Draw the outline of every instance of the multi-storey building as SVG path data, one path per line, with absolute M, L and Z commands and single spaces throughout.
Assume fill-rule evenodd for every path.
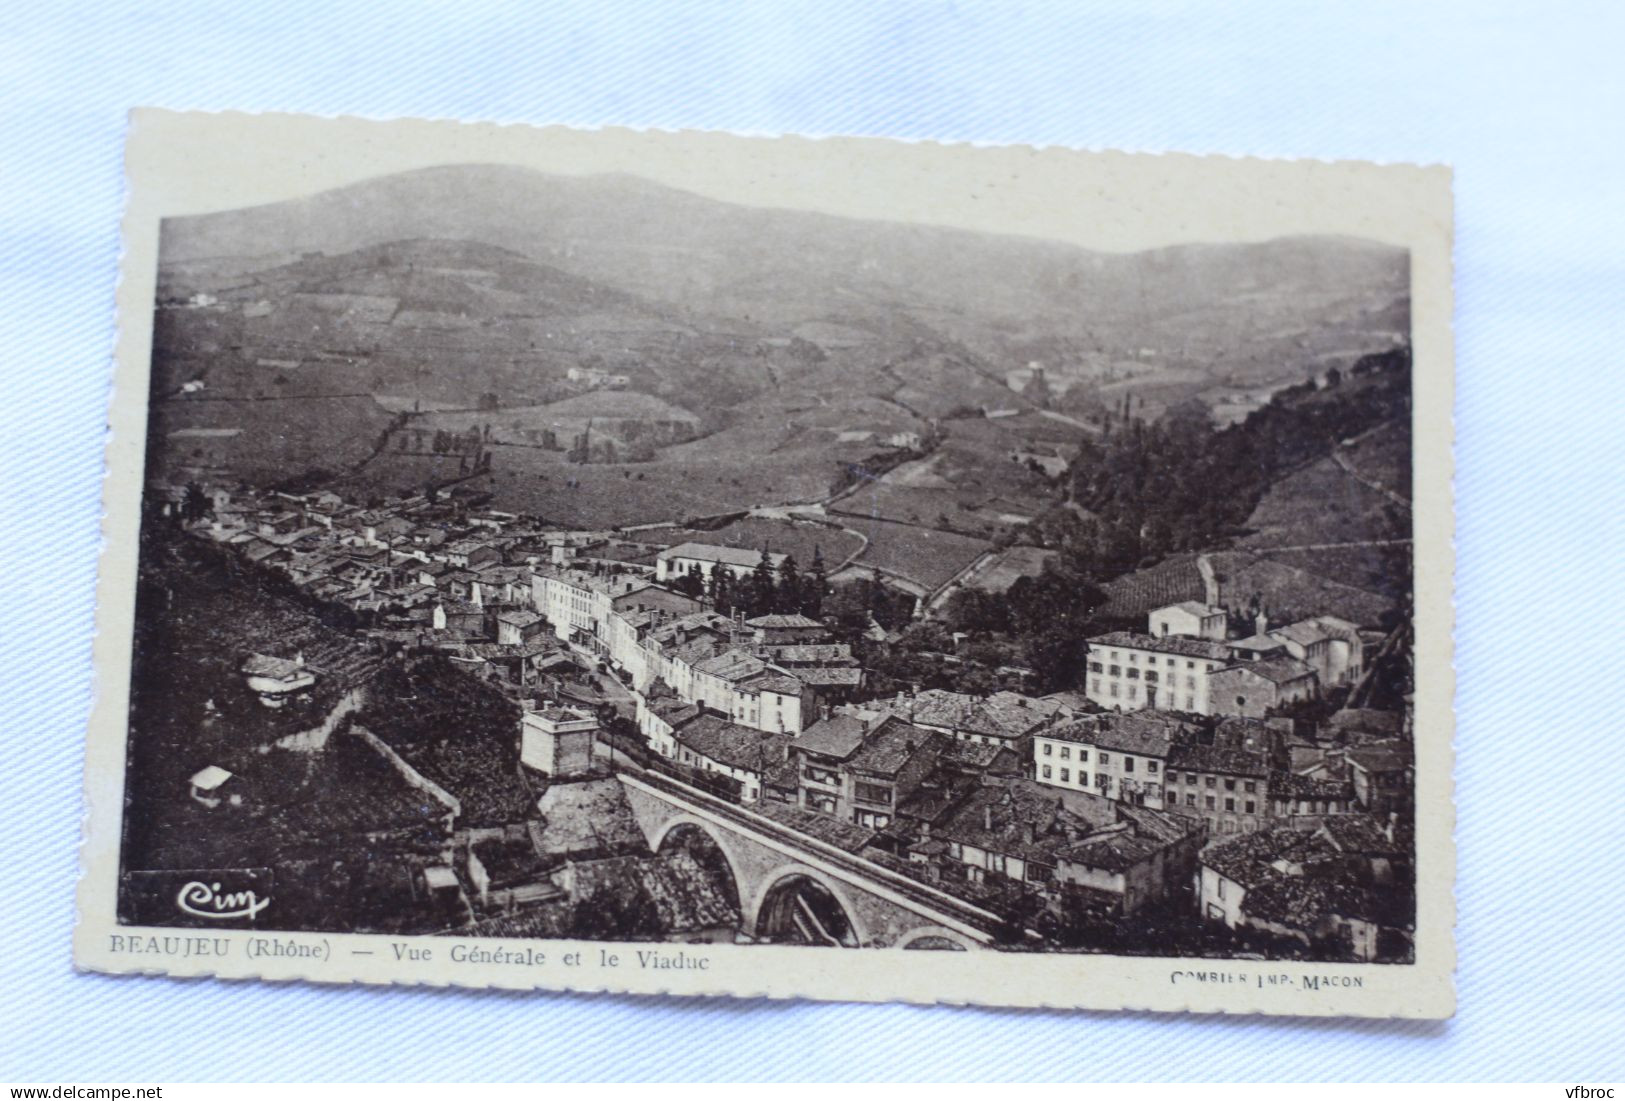
M 1262 751 L 1196 744 L 1182 744 L 1172 747 L 1164 771 L 1165 809 L 1204 821 L 1210 833 L 1218 836 L 1252 831 L 1267 825 L 1271 813 L 1268 760 Z
M 1209 678 L 1234 660 L 1224 643 L 1207 639 L 1169 636 L 1165 637 L 1119 631 L 1089 638 L 1085 690 L 1088 699 L 1102 707 L 1122 711 L 1152 710 L 1177 711 L 1206 715 L 1216 713 L 1210 700 Z
M 1085 716 L 1042 731 L 1033 736 L 1034 779 L 1042 785 L 1092 794 L 1137 805 L 1158 808 L 1164 807 L 1164 785 L 1169 754 L 1175 745 L 1195 740 L 1197 728 L 1188 722 L 1148 712 L 1114 713 Z
M 898 805 L 917 789 L 936 764 L 940 748 L 936 735 L 891 716 L 874 722 L 848 716 L 838 716 L 813 724 L 802 736 L 790 742 L 790 753 L 797 766 L 798 804 L 806 809 L 823 812 L 871 829 L 883 829 L 895 819 Z

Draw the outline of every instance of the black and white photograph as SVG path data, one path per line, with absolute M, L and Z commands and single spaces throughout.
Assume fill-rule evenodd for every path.
M 771 194 L 723 197 L 631 171 L 567 173 L 511 164 L 448 163 L 375 175 L 270 202 L 163 218 L 157 232 L 115 904 L 131 952 L 175 950 L 177 931 L 251 930 L 250 954 L 320 957 L 326 943 L 281 934 L 381 934 L 396 958 L 526 965 L 546 942 L 615 942 L 645 970 L 705 969 L 704 948 L 777 946 L 1174 959 L 1193 982 L 1226 982 L 1225 961 L 1414 966 L 1417 909 L 1412 259 L 1408 248 L 1357 234 L 1286 234 L 1239 241 L 1177 236 L 1107 250 L 1055 236 L 809 209 Z

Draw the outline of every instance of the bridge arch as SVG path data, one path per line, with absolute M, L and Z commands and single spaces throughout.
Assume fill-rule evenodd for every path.
M 940 926 L 922 926 L 906 932 L 897 939 L 896 946 L 901 949 L 967 951 L 979 947 L 962 934 Z
M 838 944 L 843 947 L 863 947 L 872 943 L 860 913 L 841 883 L 806 865 L 796 863 L 780 866 L 763 877 L 745 914 L 745 930 L 757 939 L 789 938 L 793 929 L 803 943 Z
M 746 906 L 749 881 L 744 878 L 745 867 L 722 833 L 703 820 L 690 815 L 678 815 L 663 823 L 650 840 L 650 848 L 657 853 L 665 852 L 675 845 L 688 845 L 702 864 L 723 878 L 738 912 L 742 926 L 753 920 L 754 909 L 747 913 Z

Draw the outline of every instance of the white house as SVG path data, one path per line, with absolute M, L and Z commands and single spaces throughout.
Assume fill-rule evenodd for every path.
M 1149 613 L 1149 633 L 1155 637 L 1187 637 L 1223 641 L 1227 634 L 1228 621 L 1226 612 L 1221 608 L 1213 607 L 1194 600 L 1186 601 L 1156 609 Z
M 745 577 L 755 570 L 761 559 L 762 550 L 709 545 L 695 542 L 688 542 L 672 546 L 658 553 L 656 564 L 656 580 L 662 582 L 686 574 L 698 572 L 707 582 L 713 571 L 720 566 L 726 568 L 736 577 Z M 775 577 L 787 555 L 769 552 L 768 560 Z
M 1128 711 L 1146 709 L 1179 711 L 1205 715 L 1215 713 L 1210 704 L 1209 677 L 1235 661 L 1225 644 L 1214 640 L 1176 636 L 1159 637 L 1131 632 L 1114 632 L 1090 638 L 1085 693 L 1088 699 L 1104 708 Z

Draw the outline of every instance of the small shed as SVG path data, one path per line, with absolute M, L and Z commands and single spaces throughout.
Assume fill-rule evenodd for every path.
M 242 800 L 240 785 L 235 774 L 217 765 L 211 765 L 196 773 L 189 779 L 190 795 L 196 801 L 210 808 L 218 807 L 224 801 L 233 806 L 241 806 Z

